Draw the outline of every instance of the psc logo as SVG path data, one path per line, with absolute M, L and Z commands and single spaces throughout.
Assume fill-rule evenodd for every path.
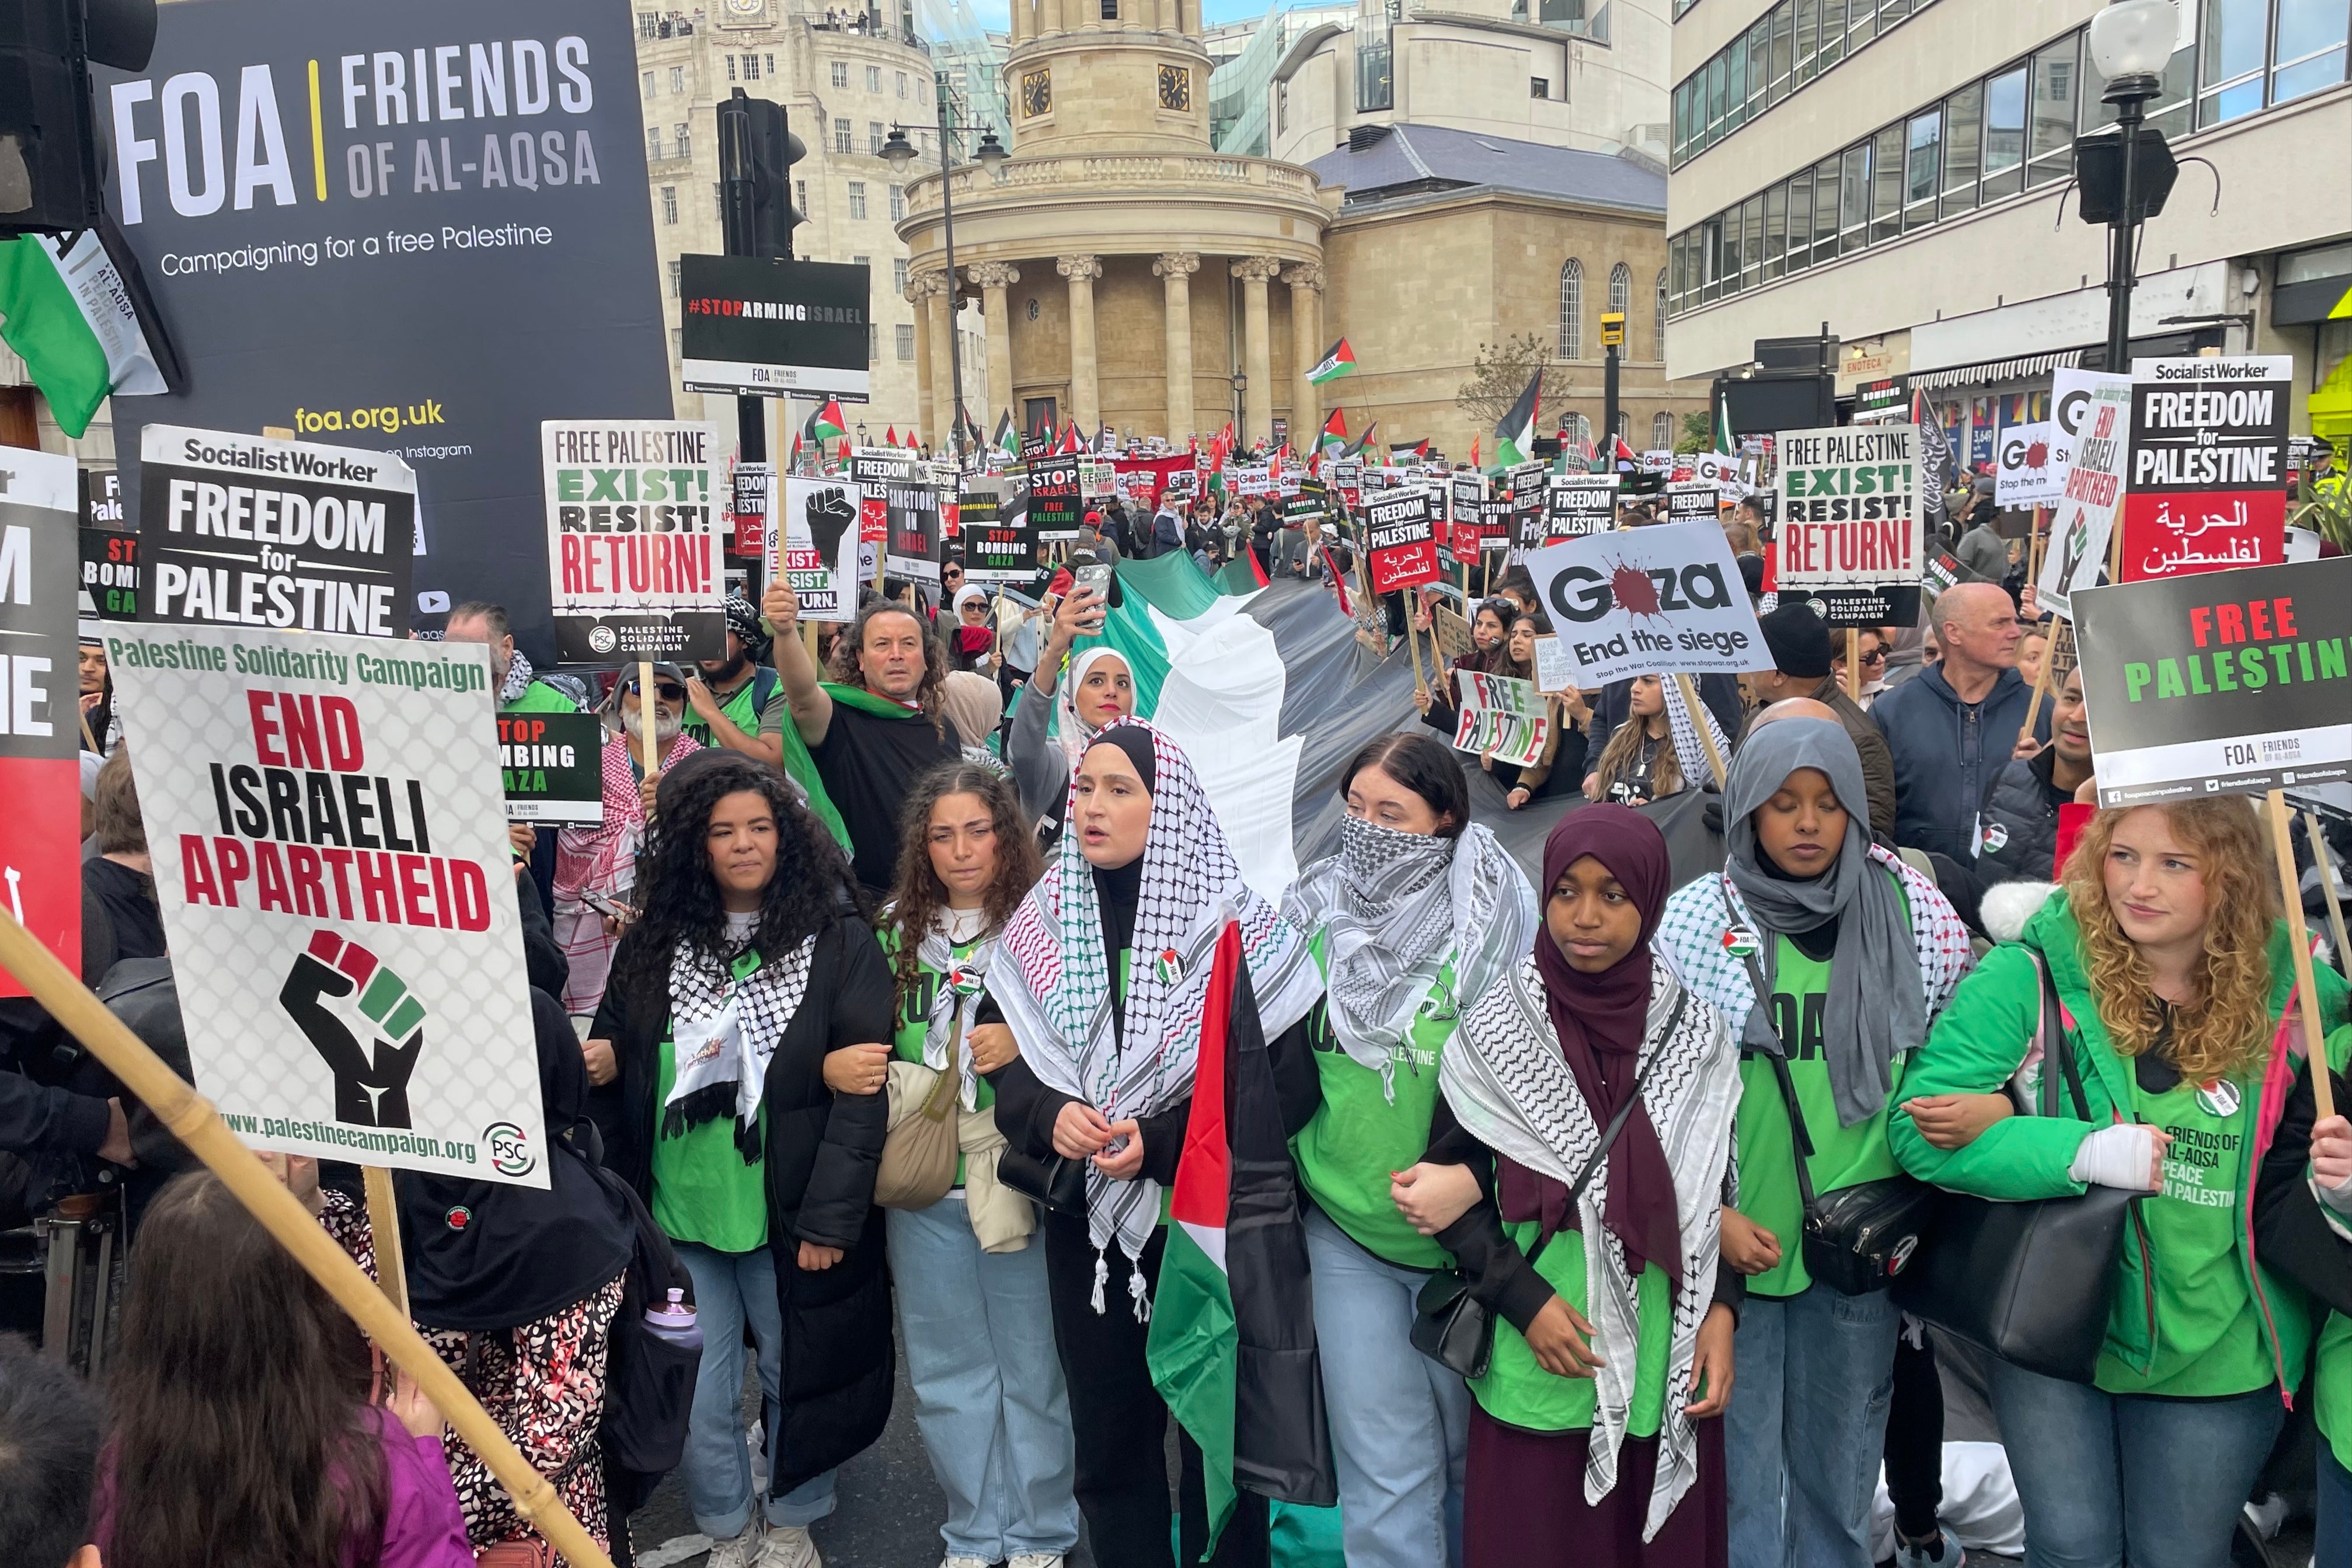
M 588 633 L 587 641 L 593 651 L 602 654 L 612 652 L 617 644 L 617 634 L 609 626 L 601 623 L 593 626 Z
M 524 1129 L 509 1121 L 499 1121 L 491 1124 L 483 1131 L 482 1141 L 488 1150 L 491 1167 L 504 1177 L 518 1178 L 528 1174 L 536 1168 L 539 1160 L 531 1149 L 529 1134 Z

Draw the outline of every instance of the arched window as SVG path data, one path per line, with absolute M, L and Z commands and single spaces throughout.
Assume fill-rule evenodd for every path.
M 1654 320 L 1654 359 L 1662 363 L 1666 360 L 1666 333 L 1668 315 L 1668 275 L 1665 269 L 1661 269 L 1657 278 Z
M 1651 450 L 1670 450 L 1674 444 L 1674 416 L 1668 412 L 1661 411 L 1654 415 L 1651 426 Z
M 1592 437 L 1592 426 L 1588 416 L 1580 413 L 1573 416 L 1572 427 L 1569 433 L 1577 449 L 1580 451 L 1591 445 Z
M 1630 311 L 1631 282 L 1630 268 L 1622 261 L 1612 268 L 1608 285 L 1608 310 L 1616 313 L 1624 313 Z
M 1582 268 L 1580 259 L 1569 258 L 1560 269 L 1559 352 L 1561 358 L 1572 361 L 1582 358 L 1581 311 Z

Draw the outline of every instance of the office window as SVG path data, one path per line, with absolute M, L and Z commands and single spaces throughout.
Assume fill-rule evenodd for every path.
M 916 356 L 916 329 L 912 324 L 901 323 L 894 326 L 894 341 L 897 359 L 901 362 L 912 362 Z
M 691 157 L 689 126 L 685 123 L 678 123 L 674 128 L 674 155 L 680 160 Z
M 1841 253 L 1839 244 L 1842 158 L 1833 156 L 1817 164 L 1812 172 L 1813 243 L 1810 263 L 1817 266 L 1833 259 Z
M 868 64 L 864 69 L 866 90 L 878 94 L 881 89 L 881 68 L 877 65 Z
M 895 223 L 903 219 L 905 216 L 904 188 L 897 184 L 888 186 L 888 202 L 890 220 Z
M 2272 103 L 2281 103 L 2344 81 L 2347 74 L 2347 24 L 2352 24 L 2352 8 L 2342 0 L 2280 0 L 2273 51 Z
M 1549 100 L 1549 84 L 1547 78 L 1530 78 L 1529 82 L 1530 100 Z
M 664 225 L 675 225 L 678 220 L 678 207 L 676 186 L 665 185 L 659 189 Z
M 1747 116 L 1751 119 L 1761 113 L 1767 106 L 1770 60 L 1771 18 L 1768 16 L 1749 28 L 1745 37 L 1748 70 Z
M 809 210 L 808 192 L 806 179 L 803 179 L 795 181 L 795 191 L 794 206 L 803 216 L 813 216 Z
M 1787 193 L 1785 185 L 1774 185 L 1765 195 L 1761 280 L 1769 282 L 1783 276 L 1786 262 L 1787 216 Z
M 641 73 L 642 94 L 645 99 L 651 100 L 656 96 L 656 79 L 655 72 L 648 70 Z
M 1943 157 L 1942 213 L 1948 218 L 1972 210 L 1977 204 L 1977 184 L 1979 173 L 1984 96 L 1983 83 L 1972 83 L 1946 100 Z
M 1776 105 L 1789 94 L 1792 86 L 1794 5 L 1786 0 L 1773 11 L 1770 20 L 1771 37 L 1767 105 Z
M 2076 58 L 2079 37 L 2071 36 L 2038 52 L 2032 63 L 2032 93 L 2028 184 L 2037 186 L 2052 181 L 2071 178 L 2073 172 L 2073 135 L 2077 118 L 2079 68 Z
M 1849 52 L 1875 37 L 1877 27 L 1876 15 L 1879 0 L 1848 0 L 1846 23 L 1847 47 Z
M 1743 289 L 1754 288 L 1760 282 L 1763 247 L 1764 201 L 1759 195 L 1748 200 L 1741 209 L 1740 275 L 1739 287 Z
M 1692 81 L 1686 79 L 1674 87 L 1671 96 L 1671 155 L 1677 163 L 1686 155 L 1690 142 L 1690 103 Z
M 845 89 L 849 85 L 848 66 L 845 61 L 836 60 L 831 63 L 830 77 L 832 87 Z
M 1651 426 L 1651 449 L 1660 451 L 1671 450 L 1675 441 L 1674 420 L 1671 413 L 1661 411 L 1654 414 Z
M 1792 177 L 1787 184 L 1787 247 L 1785 258 L 1785 271 L 1792 274 L 1810 266 L 1813 240 L 1812 225 L 1812 171 L 1807 170 Z
M 2203 6 L 2197 123 L 2200 128 L 2224 122 L 2263 108 L 2269 0 L 2206 0 Z
M 1729 65 L 1727 53 L 1719 53 L 1709 61 L 1706 76 L 1706 137 L 1710 142 L 1722 133 L 1726 114 L 1727 85 Z
M 1748 68 L 1750 55 L 1743 41 L 1724 51 L 1726 69 L 1723 100 L 1722 133 L 1727 133 L 1746 122 L 1748 108 Z
M 730 54 L 726 57 L 726 68 L 727 79 L 730 83 L 738 79 L 738 69 L 737 58 Z
M 1793 58 L 1792 85 L 1800 87 L 1810 81 L 1816 72 L 1819 37 L 1819 0 L 1795 0 L 1793 26 Z
M 1840 254 L 1852 254 L 1865 248 L 1869 242 L 1870 178 L 1871 143 L 1866 142 L 1846 149 L 1842 157 L 1840 215 Z
M 1904 196 L 1904 229 L 1907 232 L 1930 225 L 1937 220 L 1943 129 L 1940 110 L 1931 110 L 1910 119 L 1906 136 L 1906 176 Z
M 682 297 L 682 260 L 673 259 L 667 263 L 667 274 L 669 289 L 669 295 L 673 300 Z
M 847 183 L 848 216 L 853 219 L 861 220 L 866 217 L 866 189 L 864 182 L 852 181 Z
M 1985 105 L 1982 201 L 1989 203 L 2017 194 L 2021 187 L 2021 166 L 2025 153 L 2028 68 L 2022 66 L 1989 79 L 1985 85 Z
M 864 255 L 853 255 L 851 261 L 854 266 L 870 267 L 870 257 Z
M 1899 123 L 1879 132 L 1873 149 L 1873 179 L 1871 243 L 1878 244 L 1900 235 L 1905 167 L 1905 127 Z
M 846 154 L 853 151 L 851 122 L 845 118 L 835 118 L 834 121 L 835 147 L 836 153 Z
M 664 157 L 662 134 L 659 127 L 649 127 L 647 131 L 647 153 L 649 160 L 659 161 Z
M 868 153 L 879 156 L 887 139 L 887 130 L 881 121 L 868 121 Z
M 1654 313 L 1654 359 L 1660 363 L 1665 360 L 1666 325 L 1669 314 L 1668 271 L 1663 268 L 1657 275 Z
M 758 80 L 761 76 L 761 59 L 757 54 L 745 54 L 742 58 L 745 80 Z
M 909 273 L 909 261 L 905 257 L 893 259 L 893 292 L 903 297 L 908 287 Z
M 1582 270 L 1580 261 L 1571 258 L 1563 264 L 1559 278 L 1559 353 L 1564 360 L 1581 359 L 1581 298 Z
M 906 72 L 901 71 L 895 74 L 896 97 L 904 100 L 908 96 L 908 78 Z

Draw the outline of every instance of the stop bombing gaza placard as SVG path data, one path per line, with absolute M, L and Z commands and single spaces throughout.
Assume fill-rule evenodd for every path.
M 247 1146 L 544 1188 L 545 1139 L 487 649 L 478 645 L 398 641 L 233 627 L 108 626 L 105 646 L 133 754 L 159 904 L 173 961 L 194 1083 Z
M 2202 574 L 2082 589 L 2073 595 L 2095 767 L 2102 806 L 2121 806 L 2220 793 L 2294 788 L 2352 778 L 2352 556 Z
M 710 425 L 656 421 L 549 421 L 541 426 L 550 587 L 560 658 L 563 662 L 685 661 L 724 657 L 722 531 L 714 471 L 717 435 Z

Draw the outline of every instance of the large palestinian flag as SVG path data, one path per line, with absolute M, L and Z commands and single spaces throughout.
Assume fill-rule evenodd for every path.
M 1527 461 L 1533 454 L 1542 371 L 1538 368 L 1521 395 L 1496 426 L 1496 464 L 1506 468 Z
M 1236 922 L 1228 921 L 1217 944 L 1203 1019 L 1189 1124 L 1171 1195 L 1167 1244 L 1153 1300 L 1147 1357 L 1156 1389 L 1202 1450 L 1211 1548 L 1231 1515 L 1242 1488 L 1281 1501 L 1327 1508 L 1336 1501 L 1336 1483 L 1321 1388 L 1304 1231 L 1271 1064 Z
M 1356 368 L 1356 358 L 1344 335 L 1333 344 L 1318 363 L 1308 371 L 1307 378 L 1311 384 L 1321 385 L 1345 376 Z

